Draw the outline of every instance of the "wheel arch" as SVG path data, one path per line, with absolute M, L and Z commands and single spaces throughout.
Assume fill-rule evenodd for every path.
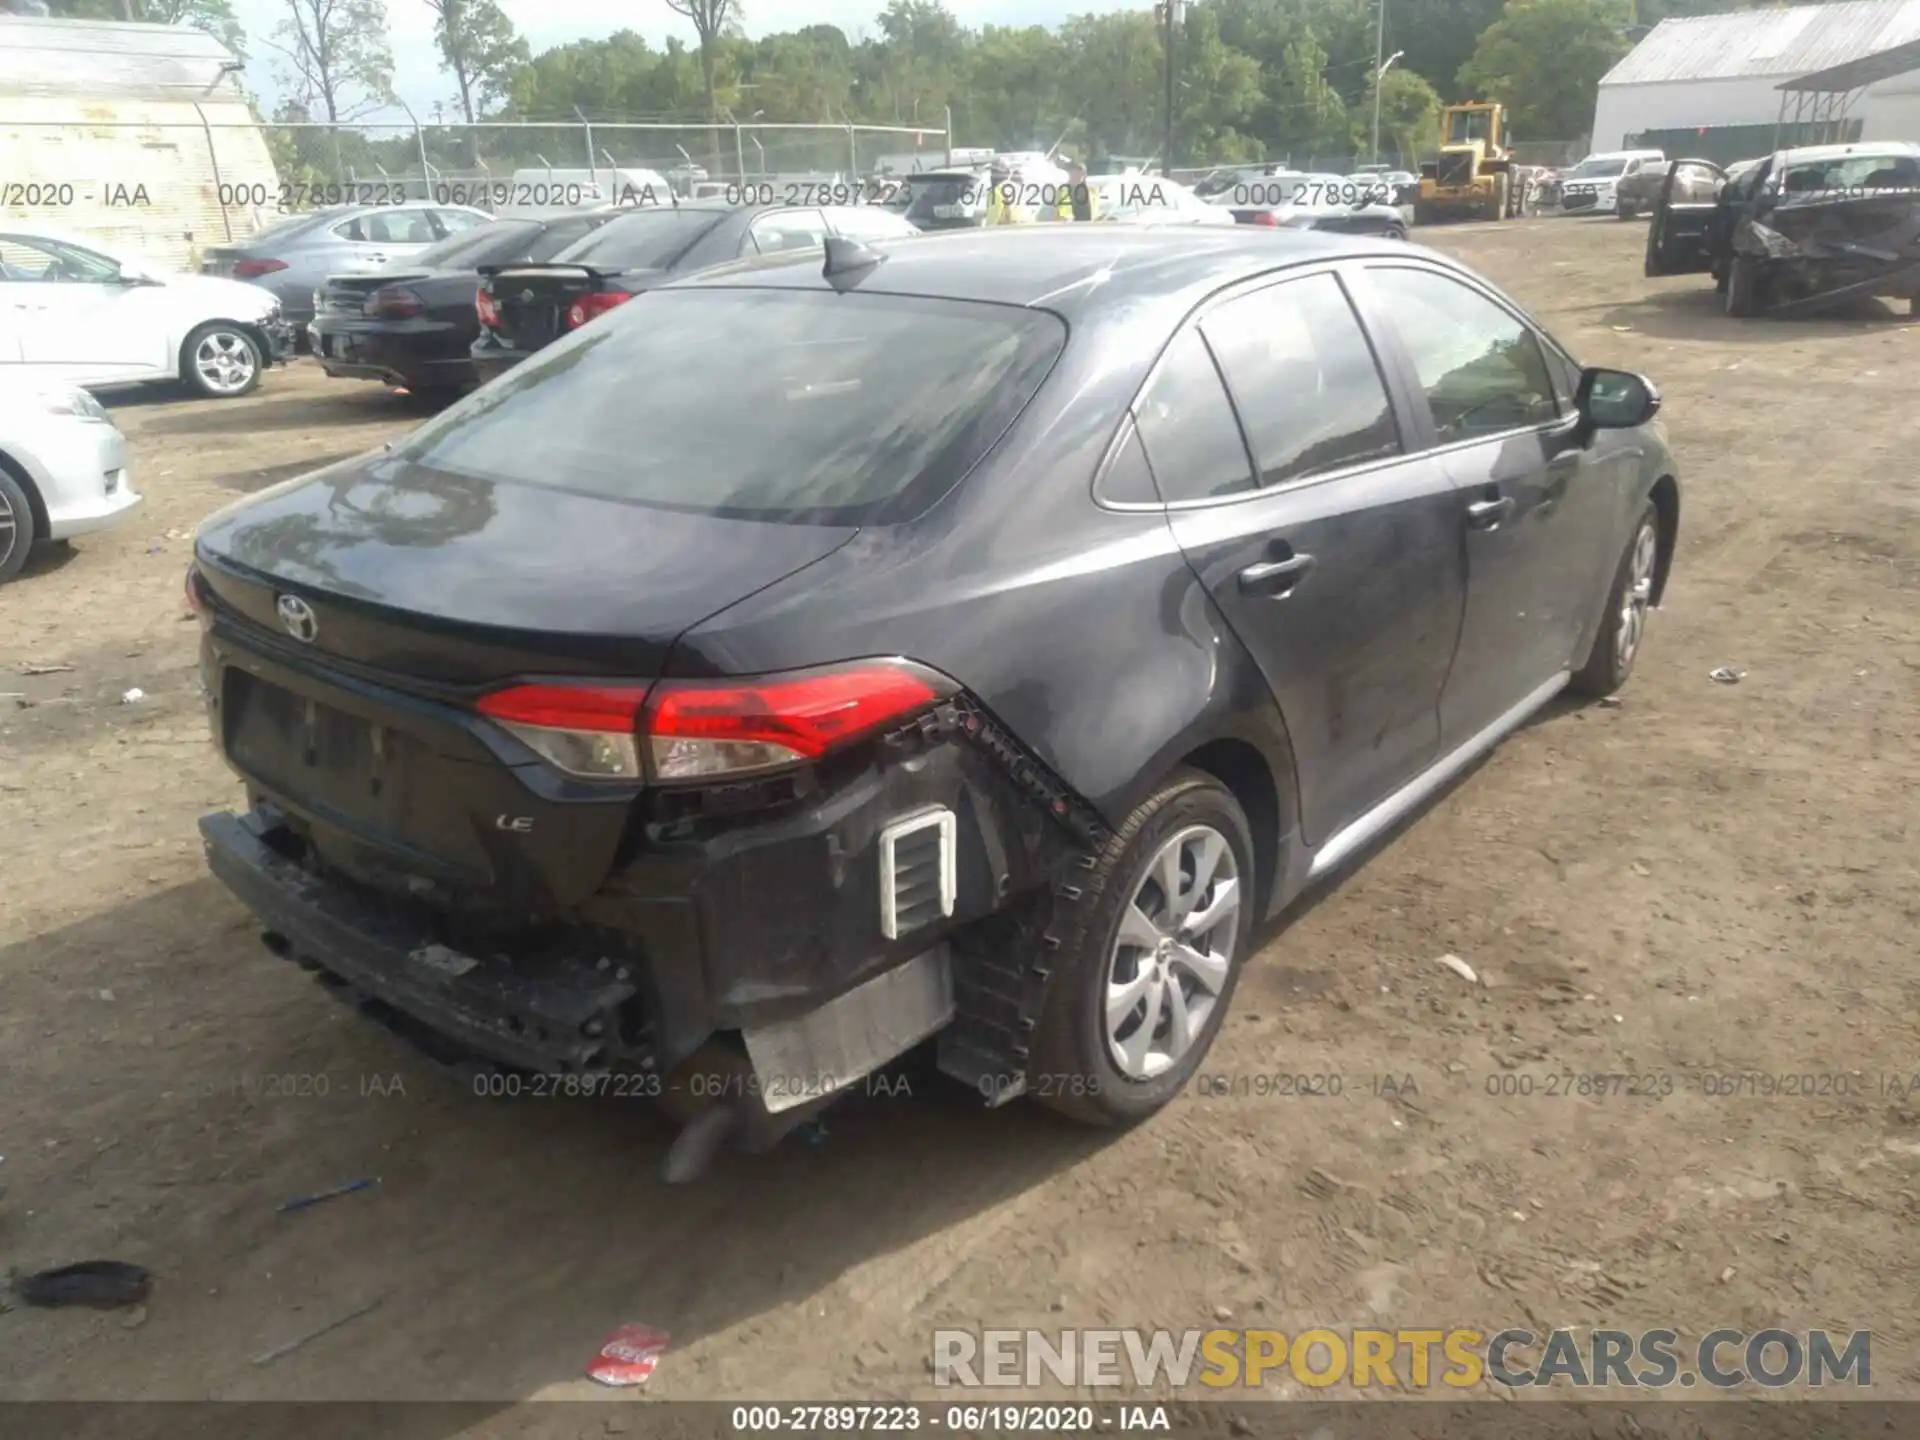
M 30 518 L 37 538 L 45 539 L 50 531 L 50 520 L 44 499 L 29 469 L 5 450 L 0 448 L 0 470 L 4 472 L 20 486 L 28 502 Z
M 1265 914 L 1282 874 L 1282 838 L 1289 832 L 1287 792 L 1262 750 L 1247 739 L 1229 735 L 1207 741 L 1181 757 L 1176 766 L 1197 770 L 1214 778 L 1234 796 L 1247 820 L 1253 842 L 1257 914 Z
M 1663 600 L 1676 546 L 1680 512 L 1679 484 L 1671 474 L 1662 474 L 1652 487 L 1649 496 L 1656 508 L 1656 520 L 1659 545 L 1651 604 L 1658 606 Z

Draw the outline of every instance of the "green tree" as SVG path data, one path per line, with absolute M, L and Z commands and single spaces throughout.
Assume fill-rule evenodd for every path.
M 1625 31 L 1633 22 L 1632 0 L 1509 0 L 1501 16 L 1482 35 L 1471 59 L 1460 69 L 1460 84 L 1506 105 L 1515 134 L 1534 139 L 1568 139 L 1589 133 L 1600 78 L 1631 47 Z
M 666 0 L 669 9 L 691 21 L 696 31 L 709 130 L 709 166 L 715 174 L 719 172 L 719 147 L 717 126 L 719 121 L 718 68 L 723 37 L 738 29 L 741 16 L 739 0 Z
M 1436 140 L 1441 97 L 1423 76 L 1397 68 L 1389 70 L 1379 83 L 1380 99 L 1379 138 L 1383 153 L 1397 153 L 1412 162 L 1433 145 Z M 1354 148 L 1357 153 L 1366 151 L 1372 137 L 1373 95 L 1370 89 L 1354 113 Z
M 1194 6 L 1183 17 L 1176 57 L 1176 102 L 1175 155 L 1168 164 L 1205 164 L 1258 157 L 1261 145 L 1239 129 L 1261 101 L 1261 74 L 1257 61 L 1223 43 L 1219 16 L 1212 7 Z
M 1341 153 L 1351 142 L 1351 123 L 1345 103 L 1325 77 L 1326 53 L 1310 34 L 1287 45 L 1280 72 L 1269 84 L 1267 93 L 1277 113 L 1277 143 L 1283 148 L 1301 155 Z
M 284 0 L 286 13 L 268 43 L 283 59 L 283 79 L 293 99 L 311 114 L 331 125 L 351 120 L 383 105 L 391 96 L 393 63 L 382 0 Z
M 435 40 L 443 61 L 455 79 L 463 118 L 470 124 L 476 119 L 476 109 L 506 99 L 514 75 L 531 60 L 529 48 L 495 0 L 425 0 L 435 16 Z

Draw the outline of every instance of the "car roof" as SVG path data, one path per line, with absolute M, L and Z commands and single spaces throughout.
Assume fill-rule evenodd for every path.
M 1778 152 L 1777 163 L 1790 165 L 1857 156 L 1909 156 L 1920 157 L 1920 143 L 1895 140 L 1885 140 L 1792 148 Z
M 1150 227 L 1060 225 L 1000 228 L 870 242 L 887 259 L 857 282 L 863 292 L 1003 303 L 1050 309 L 1072 321 L 1143 303 L 1162 304 L 1180 316 L 1219 288 L 1295 265 L 1333 258 L 1409 254 L 1406 242 L 1316 232 L 1240 227 L 1166 233 Z M 761 287 L 822 290 L 830 288 L 817 251 L 766 257 L 689 276 L 668 288 Z

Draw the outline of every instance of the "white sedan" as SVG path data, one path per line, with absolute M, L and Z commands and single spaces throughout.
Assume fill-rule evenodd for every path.
M 1187 185 L 1155 175 L 1128 175 L 1094 177 L 1088 181 L 1096 193 L 1099 219 L 1149 225 L 1233 225 L 1238 223 L 1230 208 L 1208 202 Z
M 101 403 L 81 388 L 0 376 L 0 584 L 13 577 L 25 563 L 34 543 L 60 540 L 115 525 L 142 501 L 127 473 L 124 438 Z
M 179 380 L 200 396 L 232 399 L 254 390 L 267 367 L 286 358 L 293 339 L 277 299 L 257 286 L 220 278 L 164 273 L 134 259 L 110 254 L 90 242 L 39 229 L 29 231 L 0 220 L 0 375 L 91 389 Z

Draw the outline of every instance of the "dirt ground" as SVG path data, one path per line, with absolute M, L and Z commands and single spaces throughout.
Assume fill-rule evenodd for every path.
M 1528 303 L 1584 361 L 1638 368 L 1658 380 L 1685 487 L 1679 558 L 1636 676 L 1617 707 L 1557 710 L 1530 726 L 1329 894 L 1266 938 L 1206 1070 L 1235 1077 L 1236 1094 L 1186 1098 L 1122 1137 L 1087 1136 L 1026 1105 L 991 1114 L 953 1086 L 857 1100 L 830 1114 L 824 1141 L 725 1161 L 694 1190 L 657 1183 L 665 1123 L 631 1104 L 479 1098 L 262 949 L 247 915 L 204 871 L 193 821 L 240 794 L 208 743 L 179 588 L 194 524 L 237 495 L 378 443 L 419 419 L 396 397 L 295 364 L 242 403 L 135 400 L 117 406 L 147 505 L 131 524 L 44 560 L 0 593 L 0 692 L 0 767 L 0 1262 L 26 1270 L 100 1256 L 138 1261 L 157 1274 L 146 1315 L 18 1309 L 0 1315 L 0 1395 L 22 1398 L 467 1398 L 498 1403 L 595 1391 L 581 1371 L 612 1326 L 642 1320 L 674 1337 L 649 1393 L 666 1398 L 931 1396 L 929 1331 L 938 1326 L 1450 1325 L 1873 1330 L 1876 1395 L 1920 1397 L 1920 1294 L 1913 1257 L 1920 1123 L 1915 935 L 1920 932 L 1920 474 L 1914 465 L 1920 326 L 1876 303 L 1838 320 L 1731 322 L 1704 281 L 1641 279 L 1642 224 L 1532 219 L 1430 234 Z M 1652 1078 L 1653 1096 L 1550 1093 L 1562 1071 Z M 379 1185 L 294 1215 L 282 1201 L 367 1176 Z M 1338 1076 L 1339 1097 L 1281 1095 L 1269 1076 Z M 254 1358 L 377 1301 L 377 1308 L 268 1364 Z M 1774 1075 L 1817 1076 L 1810 1096 L 1775 1094 Z M 1436 962 L 1451 952 L 1480 972 L 1475 986 Z

